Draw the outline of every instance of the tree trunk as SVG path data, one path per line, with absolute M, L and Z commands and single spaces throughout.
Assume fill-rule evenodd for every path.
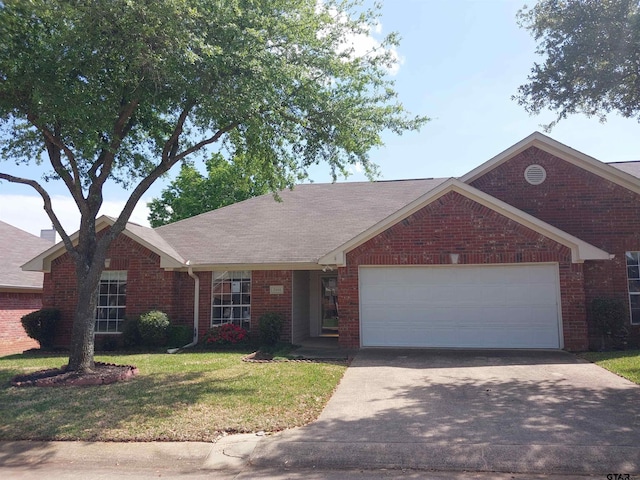
M 79 265 L 76 265 L 77 290 L 78 296 L 73 325 L 70 354 L 68 366 L 68 370 L 73 371 L 87 371 L 94 368 L 94 346 L 95 316 L 97 300 L 97 289 L 102 269 L 93 267 L 86 270 Z

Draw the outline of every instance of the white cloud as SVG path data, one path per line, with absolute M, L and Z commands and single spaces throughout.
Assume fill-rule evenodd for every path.
M 0 220 L 38 236 L 41 230 L 51 228 L 51 222 L 44 210 L 42 199 L 38 196 L 30 195 L 0 194 Z M 63 196 L 52 196 L 53 208 L 63 226 L 68 234 L 75 232 L 79 228 L 80 214 L 75 204 L 71 198 Z M 129 221 L 146 226 L 150 226 L 147 218 L 149 211 L 146 204 L 151 199 L 142 199 L 135 208 Z M 120 201 L 105 201 L 99 213 L 115 217 L 119 215 L 125 204 L 125 200 Z
M 396 75 L 405 59 L 400 56 L 395 47 L 390 47 L 385 50 L 381 50 L 381 43 L 375 36 L 381 36 L 383 31 L 382 23 L 376 22 L 375 24 L 368 27 L 366 33 L 354 34 L 350 34 L 342 43 L 338 48 L 338 52 L 343 52 L 353 48 L 352 58 L 361 58 L 373 55 L 378 56 L 386 52 L 390 53 L 393 63 L 388 69 L 389 75 Z M 346 22 L 346 17 L 344 13 L 338 13 L 335 7 L 329 7 L 328 11 L 334 17 L 336 17 L 338 22 Z M 324 5 L 323 0 L 318 0 L 315 8 L 319 11 L 328 7 Z
M 373 34 L 381 35 L 382 31 L 382 24 L 378 22 L 374 26 L 369 28 L 368 34 L 363 34 L 353 35 L 346 40 L 343 45 L 343 49 L 353 48 L 353 55 L 355 58 L 364 57 L 376 53 L 378 56 L 381 52 L 381 43 L 375 38 Z M 390 75 L 396 75 L 399 71 L 400 67 L 404 61 L 397 51 L 395 47 L 392 47 L 387 50 L 391 55 L 394 61 L 392 65 L 388 70 Z

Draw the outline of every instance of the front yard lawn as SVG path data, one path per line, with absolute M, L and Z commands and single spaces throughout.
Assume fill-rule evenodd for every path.
M 195 353 L 165 354 L 96 355 L 96 361 L 138 366 L 139 374 L 130 381 L 104 386 L 78 387 L 10 387 L 11 378 L 17 374 L 58 367 L 67 363 L 67 356 L 17 355 L 0 358 L 0 440 L 175 441 L 212 441 L 223 432 L 271 432 L 306 424 L 318 416 L 344 373 L 346 366 L 327 363 L 245 363 L 240 360 L 247 353 Z
M 581 357 L 623 377 L 637 384 L 640 384 L 640 350 L 629 350 L 627 351 L 599 352 L 588 352 L 579 355 Z

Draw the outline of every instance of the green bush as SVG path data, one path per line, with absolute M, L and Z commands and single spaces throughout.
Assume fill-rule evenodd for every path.
M 193 331 L 191 327 L 183 325 L 170 325 L 168 329 L 167 336 L 167 347 L 181 347 L 190 343 L 193 339 Z
M 138 347 L 142 345 L 142 340 L 139 328 L 139 318 L 125 318 L 122 324 L 122 343 L 124 348 L 129 349 Z
M 22 326 L 29 337 L 35 339 L 40 344 L 40 348 L 47 349 L 53 347 L 56 327 L 60 319 L 60 311 L 54 308 L 45 308 L 25 315 L 21 319 Z
M 151 311 L 141 315 L 138 322 L 138 327 L 143 345 L 154 347 L 164 346 L 167 341 L 167 335 L 170 323 L 170 321 L 166 313 L 159 311 Z
M 605 350 L 613 348 L 624 348 L 627 342 L 628 332 L 626 325 L 628 317 L 625 302 L 618 298 L 612 298 L 600 297 L 593 300 L 591 304 L 591 317 L 601 338 L 601 350 Z
M 275 313 L 266 313 L 260 317 L 259 322 L 260 342 L 264 345 L 274 345 L 278 343 L 280 339 L 283 320 L 279 314 Z

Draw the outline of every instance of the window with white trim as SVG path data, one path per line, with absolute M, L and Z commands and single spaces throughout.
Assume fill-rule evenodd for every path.
M 630 306 L 631 320 L 631 324 L 640 324 L 640 252 L 637 251 L 633 252 L 626 252 L 627 275 L 628 281 L 629 302 Z
M 121 326 L 125 316 L 127 279 L 127 271 L 103 271 L 98 288 L 95 330 L 96 333 L 121 333 Z
M 246 329 L 250 329 L 251 305 L 251 271 L 226 271 L 224 272 L 213 272 L 212 291 L 212 309 L 211 326 L 233 323 Z

